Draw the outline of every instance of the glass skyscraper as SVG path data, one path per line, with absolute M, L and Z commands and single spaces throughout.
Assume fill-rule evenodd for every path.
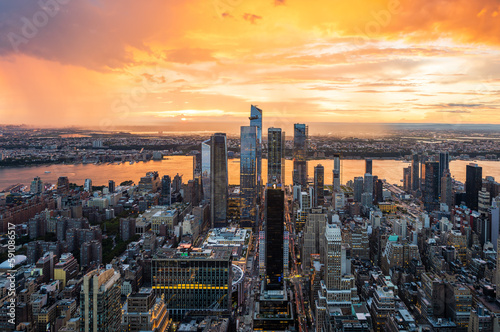
M 240 186 L 241 208 L 240 222 L 242 227 L 252 227 L 256 225 L 257 207 L 256 200 L 258 191 L 257 190 L 257 160 L 256 156 L 257 152 L 257 127 L 253 126 L 241 126 L 241 138 L 240 177 Z
M 266 241 L 265 249 L 266 255 L 265 262 L 267 281 L 266 289 L 271 290 L 283 290 L 283 284 L 284 262 L 283 256 L 284 254 L 284 200 L 285 200 L 284 191 L 280 189 L 268 188 L 266 191 L 266 212 L 265 243 Z
M 307 186 L 307 180 L 308 176 L 307 167 L 307 138 L 308 134 L 307 131 L 308 127 L 304 124 L 294 124 L 294 145 L 293 154 L 294 160 L 293 181 L 293 185 L 301 185 L 304 190 Z
M 439 184 L 440 180 L 439 177 L 439 163 L 432 161 L 428 161 L 424 163 L 425 173 L 425 184 L 423 192 L 423 196 L 424 208 L 427 211 L 432 211 L 438 207 L 439 195 Z
M 467 207 L 473 210 L 478 210 L 478 198 L 479 192 L 482 188 L 482 167 L 480 167 L 476 164 L 472 163 L 466 166 L 466 181 L 465 185 L 466 193 L 466 203 Z
M 210 199 L 210 174 L 211 152 L 210 154 L 211 146 L 210 139 L 201 143 L 201 159 L 202 185 L 203 195 L 204 199 Z
M 444 176 L 444 171 L 448 169 L 449 169 L 449 153 L 447 152 L 440 152 L 439 155 L 439 180 Z M 441 181 L 439 181 L 439 187 L 439 191 L 441 188 Z
M 323 206 L 324 202 L 324 167 L 320 164 L 318 164 L 314 169 L 314 207 Z
M 268 128 L 268 173 L 267 182 L 271 184 L 273 183 L 285 185 L 285 134 L 281 128 Z
M 250 126 L 253 126 L 257 128 L 256 137 L 257 137 L 256 160 L 256 168 L 258 192 L 256 193 L 260 194 L 262 183 L 262 110 L 255 106 L 251 104 Z
M 228 188 L 228 172 L 227 149 L 227 141 L 225 133 L 216 133 L 211 137 L 210 180 L 210 187 L 211 193 L 210 197 L 211 201 L 211 216 L 212 228 L 217 227 L 225 227 L 227 224 Z

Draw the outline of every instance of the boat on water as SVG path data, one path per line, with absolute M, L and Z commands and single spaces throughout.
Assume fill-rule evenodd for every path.
M 47 172 L 47 174 L 52 172 L 50 171 L 45 171 L 46 174 Z

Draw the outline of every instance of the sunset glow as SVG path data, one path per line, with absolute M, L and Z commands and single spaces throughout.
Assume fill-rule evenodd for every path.
M 46 126 L 97 126 L 102 130 L 123 125 L 179 125 L 181 130 L 200 123 L 235 123 L 247 118 L 250 102 L 264 109 L 266 126 L 288 119 L 292 122 L 321 122 L 500 123 L 499 103 L 500 79 L 500 4 L 497 0 L 459 1 L 359 0 L 352 1 L 246 0 L 174 1 L 154 0 L 145 2 L 128 0 L 48 1 L 44 9 L 35 1 L 0 1 L 0 123 Z

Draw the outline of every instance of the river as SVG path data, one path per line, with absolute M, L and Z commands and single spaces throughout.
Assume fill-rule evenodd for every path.
M 158 171 L 161 176 L 167 174 L 173 177 L 178 173 L 182 175 L 184 183 L 192 179 L 193 167 L 193 156 L 169 156 L 161 161 L 137 162 L 131 165 L 127 162 L 119 164 L 81 164 L 75 165 L 67 164 L 46 165 L 29 167 L 7 168 L 0 168 L 0 189 L 19 183 L 28 185 L 34 177 L 40 176 L 44 183 L 56 183 L 59 176 L 67 176 L 72 183 L 82 185 L 87 177 L 92 179 L 93 185 L 107 185 L 108 180 L 113 180 L 118 184 L 129 179 L 138 184 L 139 179 L 149 171 Z M 394 184 L 400 184 L 403 177 L 403 168 L 410 163 L 397 160 L 375 160 L 373 162 L 373 174 Z M 342 160 L 342 184 L 355 177 L 364 175 L 365 160 Z M 332 184 L 332 178 L 333 160 L 313 160 L 308 162 L 308 172 L 310 177 L 314 177 L 314 166 L 321 163 L 325 168 L 325 184 Z M 483 166 L 483 176 L 492 176 L 500 181 L 500 161 L 478 161 L 479 166 Z M 460 181 L 465 182 L 466 166 L 470 161 L 450 161 L 450 170 L 453 177 Z M 239 184 L 239 159 L 230 159 L 228 163 L 229 167 L 229 184 Z M 286 176 L 286 184 L 291 184 L 292 178 L 293 160 L 286 160 L 285 170 Z M 263 181 L 267 179 L 267 160 L 263 160 Z

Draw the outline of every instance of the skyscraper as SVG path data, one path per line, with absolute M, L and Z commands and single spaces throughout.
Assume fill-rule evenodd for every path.
M 271 184 L 273 183 L 280 184 L 284 185 L 285 183 L 285 140 L 285 133 L 279 128 L 268 128 L 268 173 L 267 182 Z
M 228 184 L 228 172 L 226 133 L 215 133 L 211 138 L 210 177 L 210 187 L 211 193 L 210 197 L 211 201 L 211 216 L 212 228 L 217 227 L 225 227 L 227 223 Z
M 92 180 L 90 179 L 85 179 L 84 186 L 84 191 L 86 191 L 90 193 L 92 193 Z
M 35 177 L 30 186 L 30 192 L 34 194 L 38 194 L 43 192 L 43 187 L 44 189 L 43 183 L 40 177 Z
M 241 226 L 248 227 L 256 226 L 257 194 L 257 160 L 256 156 L 257 152 L 257 127 L 253 126 L 241 126 L 241 138 L 240 177 L 241 215 L 240 213 Z
M 262 114 L 263 116 L 262 110 L 252 104 L 251 106 L 250 126 L 256 127 L 257 131 L 256 133 L 257 137 L 256 162 L 257 180 L 258 193 L 260 197 L 260 193 L 262 184 Z
M 170 206 L 171 204 L 171 179 L 169 175 L 164 175 L 162 179 L 161 188 L 161 201 L 162 205 Z
M 445 169 L 442 177 L 441 178 L 441 193 L 440 202 L 443 203 L 447 204 L 450 210 L 453 204 L 452 182 L 451 175 L 449 169 Z
M 373 176 L 373 163 L 372 159 L 365 159 L 365 173 L 372 174 Z
M 324 202 L 324 167 L 320 164 L 318 164 L 314 169 L 314 207 L 321 206 L 323 206 Z
M 467 207 L 473 210 L 478 210 L 478 194 L 482 187 L 482 167 L 480 167 L 476 164 L 472 163 L 466 166 L 466 181 L 465 185 L 466 193 L 466 203 Z
M 293 181 L 293 185 L 301 185 L 304 190 L 307 186 L 307 180 L 308 176 L 307 167 L 307 149 L 308 129 L 305 124 L 294 124 L 294 145 L 293 154 L 294 160 Z
M 267 281 L 266 289 L 271 290 L 283 290 L 283 281 L 284 261 L 283 257 L 284 247 L 284 198 L 285 200 L 284 192 L 280 189 L 268 188 L 266 191 L 266 218 L 265 237 L 266 241 L 265 250 L 266 254 L 265 261 Z
M 410 166 L 403 168 L 403 176 L 404 190 L 408 192 L 411 191 L 412 187 L 411 186 L 411 170 L 412 170 L 411 166 Z
M 353 187 L 354 193 L 354 200 L 357 202 L 361 202 L 361 199 L 363 191 L 363 177 L 355 177 L 354 180 L 354 189 Z
M 363 190 L 364 193 L 371 193 L 373 196 L 374 186 L 374 181 L 373 177 L 371 173 L 366 173 L 364 177 Z
M 211 158 L 211 143 L 210 139 L 201 143 L 201 155 L 202 162 L 201 160 L 202 181 L 202 185 L 203 195 L 204 199 L 210 200 L 211 191 L 210 188 L 210 178 L 211 170 L 210 172 Z
M 109 193 L 114 193 L 115 191 L 115 182 L 114 180 L 110 180 L 109 179 L 108 184 Z
M 440 152 L 439 155 L 439 181 L 444 175 L 444 171 L 448 169 L 449 169 L 449 153 L 447 152 Z M 439 190 L 441 190 L 441 180 L 439 183 Z
M 430 212 L 437 208 L 439 196 L 439 163 L 432 161 L 428 161 L 424 163 L 425 171 L 425 184 L 423 192 L 423 197 L 424 207 L 426 211 Z
M 120 282 L 120 273 L 111 268 L 107 270 L 94 270 L 86 274 L 83 279 L 83 283 L 80 294 L 80 332 L 114 332 L 120 330 L 122 311 L 121 313 L 120 295 L 121 297 Z
M 412 181 L 411 180 L 412 186 L 412 190 L 417 191 L 420 187 L 419 168 L 419 158 L 418 154 L 413 154 L 412 157 L 412 163 L 411 167 L 412 171 L 411 173 Z
M 341 172 L 340 155 L 336 154 L 334 157 L 333 177 L 333 189 L 335 192 L 339 192 L 340 190 L 341 181 L 340 176 Z

